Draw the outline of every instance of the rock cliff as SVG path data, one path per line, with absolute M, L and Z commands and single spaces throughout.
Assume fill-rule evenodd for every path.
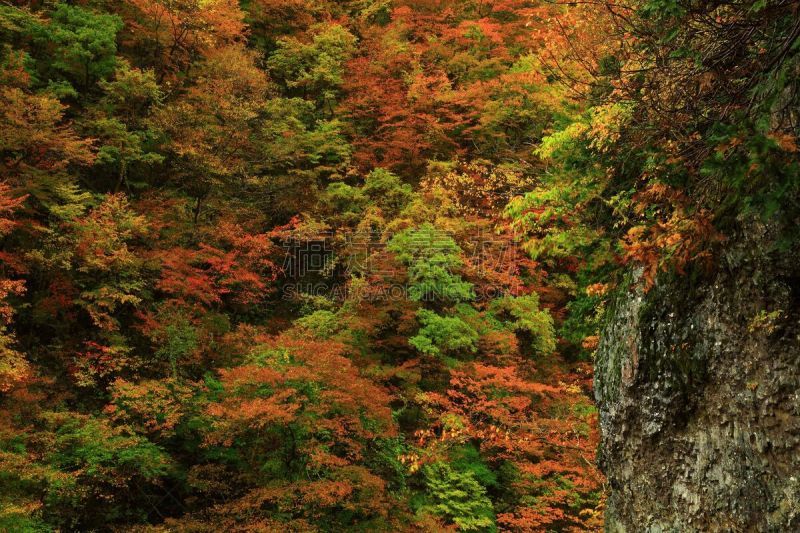
M 629 289 L 619 296 L 612 307 L 596 358 L 595 394 L 601 413 L 602 442 L 599 459 L 611 487 L 606 520 L 608 532 L 763 531 L 800 531 L 800 250 L 780 249 L 775 229 L 763 224 L 749 224 L 747 230 L 729 239 L 713 273 L 662 276 L 651 290 Z

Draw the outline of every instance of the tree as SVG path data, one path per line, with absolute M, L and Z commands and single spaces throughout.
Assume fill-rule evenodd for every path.
M 65 108 L 57 99 L 46 95 L 34 95 L 16 87 L 3 87 L 0 91 L 0 102 L 3 108 L 0 118 L 1 129 L 0 138 L 0 152 L 4 155 L 0 170 L 4 179 L 40 200 L 44 201 L 53 194 L 53 190 L 68 180 L 65 171 L 69 165 L 90 165 L 94 160 L 90 141 L 81 137 L 63 120 Z
M 157 134 L 145 123 L 152 109 L 162 101 L 163 95 L 152 71 L 144 71 L 133 69 L 126 63 L 122 63 L 115 72 L 114 80 L 99 82 L 105 94 L 100 103 L 97 115 L 89 120 L 85 127 L 98 141 L 98 163 L 107 165 L 113 168 L 117 176 L 114 192 L 119 192 L 123 184 L 129 191 L 132 186 L 141 188 L 145 186 L 144 182 L 137 181 L 131 182 L 129 175 L 138 166 L 150 166 L 164 161 L 164 157 L 155 150 Z
M 395 254 L 400 262 L 408 266 L 409 296 L 413 301 L 432 301 L 457 302 L 470 300 L 474 297 L 471 284 L 462 280 L 456 271 L 464 265 L 459 255 L 460 249 L 453 239 L 445 232 L 437 229 L 432 224 L 426 224 L 417 229 L 409 229 L 397 234 L 389 241 L 387 249 Z
M 30 375 L 32 369 L 22 353 L 14 349 L 16 341 L 14 334 L 8 331 L 15 311 L 13 305 L 7 300 L 14 295 L 22 295 L 25 291 L 25 285 L 24 280 L 6 277 L 25 272 L 23 265 L 19 258 L 0 251 L 0 256 L 3 260 L 4 266 L 0 272 L 0 393 L 6 392 L 19 383 L 25 381 Z M 4 238 L 13 231 L 19 222 L 12 217 L 13 213 L 24 203 L 25 197 L 12 197 L 9 185 L 0 184 L 0 238 Z
M 345 355 L 344 346 L 331 341 L 325 342 L 281 337 L 253 346 L 244 365 L 221 371 L 217 394 L 208 404 L 204 411 L 205 443 L 216 455 L 229 457 L 228 468 L 238 470 L 244 485 L 237 493 L 240 498 L 214 512 L 224 515 L 246 511 L 266 518 L 273 514 L 291 519 L 345 526 L 355 520 L 370 520 L 384 516 L 388 497 L 383 482 L 356 462 L 379 436 L 390 437 L 394 432 L 386 392 L 359 375 L 359 371 Z M 305 481 L 310 474 L 315 481 Z
M 409 338 L 409 343 L 421 352 L 430 355 L 452 355 L 457 356 L 463 353 L 474 353 L 477 349 L 478 334 L 466 323 L 458 317 L 440 316 L 430 311 L 423 309 L 416 314 L 422 326 L 416 336 Z
M 598 529 L 603 482 L 593 463 L 599 429 L 591 397 L 590 354 L 620 262 L 686 266 L 703 257 L 714 217 L 695 208 L 673 174 L 664 174 L 649 108 L 625 70 L 647 62 L 649 42 L 602 34 L 618 20 L 587 5 L 534 4 L 526 0 L 359 0 L 310 2 L 303 0 L 96 0 L 19 3 L 0 6 L 0 482 L 0 530 L 230 530 L 521 531 Z M 748 142 L 747 149 L 766 168 L 788 159 L 795 142 L 785 129 Z M 723 153 L 708 160 L 746 175 L 735 131 L 722 128 Z M 296 274 L 296 253 L 313 255 L 322 249 L 323 267 Z M 633 146 L 641 124 L 648 124 L 645 149 Z M 643 168 L 659 176 L 644 186 L 637 181 Z
M 539 297 L 533 293 L 528 295 L 516 297 L 504 297 L 492 301 L 489 306 L 490 312 L 509 328 L 518 333 L 522 333 L 528 336 L 534 352 L 540 355 L 549 355 L 555 350 L 556 346 L 555 334 L 552 317 L 548 311 L 539 309 Z
M 123 25 L 119 17 L 95 12 L 67 4 L 59 4 L 52 13 L 50 21 L 44 25 L 37 27 L 33 33 L 34 41 L 41 47 L 48 51 L 49 61 L 43 62 L 49 69 L 45 71 L 44 76 L 60 75 L 85 91 L 98 80 L 106 79 L 114 71 L 116 64 L 116 37 Z
M 447 463 L 436 463 L 423 468 L 427 493 L 432 503 L 422 509 L 428 509 L 435 514 L 445 517 L 457 525 L 460 531 L 496 531 L 493 508 L 490 500 L 486 497 L 484 488 L 474 478 L 470 473 L 453 471 Z
M 345 27 L 335 25 L 318 25 L 311 28 L 311 43 L 305 44 L 294 38 L 283 38 L 277 41 L 277 49 L 270 56 L 267 64 L 272 76 L 281 81 L 290 89 L 303 97 L 315 101 L 320 109 L 326 108 L 331 115 L 341 86 L 343 84 L 344 64 L 352 55 L 355 49 L 356 39 Z
M 140 60 L 137 66 L 155 69 L 159 82 L 166 81 L 176 83 L 179 73 L 188 71 L 195 62 L 213 51 L 241 41 L 244 37 L 244 15 L 237 2 L 230 0 L 133 0 L 113 8 L 119 12 L 125 21 L 127 30 L 122 40 L 136 51 L 134 55 Z

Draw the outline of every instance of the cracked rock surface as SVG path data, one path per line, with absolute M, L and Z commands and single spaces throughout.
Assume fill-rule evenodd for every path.
M 602 436 L 600 462 L 611 487 L 605 526 L 611 532 L 760 531 L 800 531 L 800 250 L 778 251 L 770 227 L 752 223 L 747 231 L 729 240 L 714 273 L 690 272 L 683 276 L 663 275 L 651 290 L 632 289 L 620 295 L 613 306 L 596 356 L 595 393 L 599 405 Z

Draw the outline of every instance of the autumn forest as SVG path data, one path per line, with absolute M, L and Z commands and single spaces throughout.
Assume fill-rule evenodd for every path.
M 593 364 L 616 294 L 649 291 L 663 275 L 677 275 L 701 284 L 744 217 L 773 221 L 778 249 L 797 247 L 800 188 L 797 137 L 800 126 L 800 4 L 793 0 L 562 2 L 551 0 L 0 0 L 0 531 L 68 531 L 601 531 L 610 486 L 600 468 L 598 411 L 593 398 Z

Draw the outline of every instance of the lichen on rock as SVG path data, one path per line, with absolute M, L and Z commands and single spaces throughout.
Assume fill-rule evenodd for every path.
M 735 531 L 800 531 L 800 254 L 796 251 L 779 251 L 774 245 L 777 228 L 752 222 L 729 240 L 714 273 L 663 274 L 652 289 L 645 292 L 635 284 L 619 295 L 611 310 L 596 357 L 595 394 L 599 406 L 602 438 L 599 460 L 612 488 L 605 522 L 608 532 Z

